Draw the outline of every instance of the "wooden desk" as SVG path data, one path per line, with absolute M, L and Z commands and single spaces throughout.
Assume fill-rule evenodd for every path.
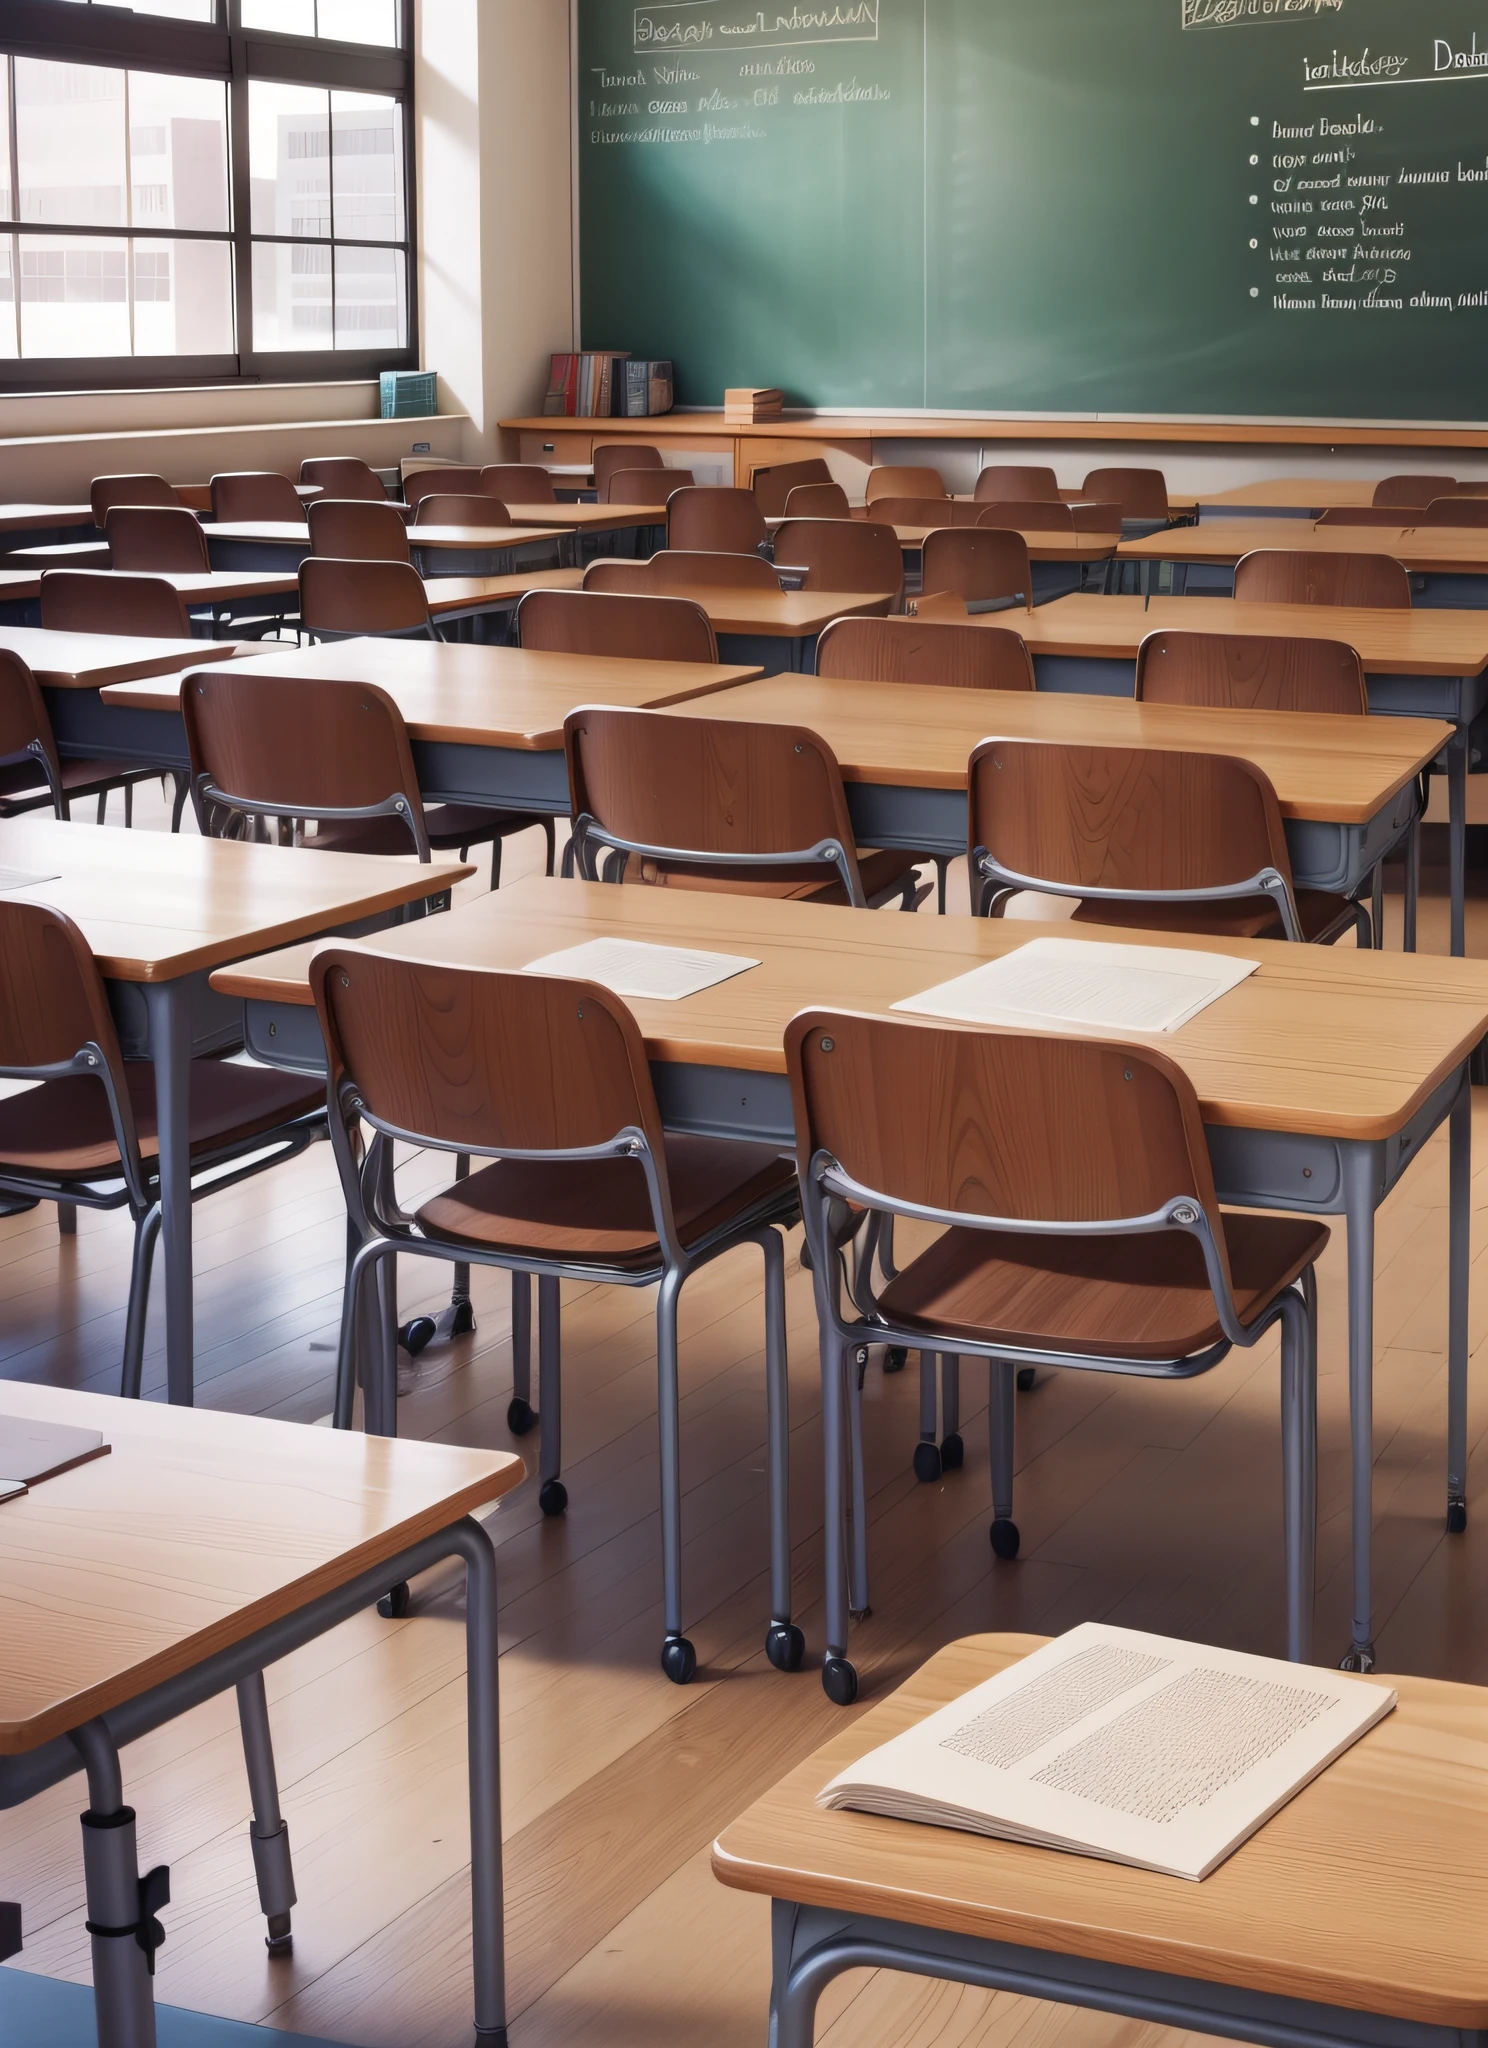
M 1347 1217 L 1349 1245 L 1349 1347 L 1353 1437 L 1354 1651 L 1366 1663 L 1372 1658 L 1371 1521 L 1374 1211 L 1436 1128 L 1451 1120 L 1448 1501 L 1465 1515 L 1471 1110 L 1466 1062 L 1488 1026 L 1488 962 L 1205 938 L 1204 948 L 1261 960 L 1259 972 L 1161 1043 L 1195 1083 L 1222 1199 L 1235 1206 Z M 825 1003 L 883 1014 L 897 1001 L 1012 950 L 1046 927 L 995 920 L 891 914 L 754 898 L 529 878 L 442 917 L 405 926 L 370 943 L 401 956 L 515 968 L 547 952 L 606 934 L 752 955 L 762 966 L 683 1002 L 631 1002 L 647 1044 L 664 1120 L 675 1129 L 795 1145 L 782 1042 L 788 1021 L 805 1007 Z M 212 985 L 245 1001 L 246 1039 L 257 1057 L 300 1071 L 323 1071 L 324 1055 L 306 981 L 311 946 L 230 967 Z M 1110 933 L 1062 923 L 1057 931 L 1085 942 Z M 1142 936 L 1141 944 L 1193 945 L 1184 935 Z
M 1040 1646 L 1043 1637 L 987 1634 L 953 1643 L 784 1778 L 721 1834 L 713 1849 L 713 1872 L 726 1885 L 773 1898 L 776 1947 L 771 2041 L 775 2048 L 808 2048 L 819 1994 L 843 1970 L 877 1965 L 1124 2014 L 1127 2018 L 1272 2044 L 1368 2041 L 1380 2048 L 1445 2048 L 1488 2027 L 1488 1985 L 1482 1931 L 1488 1899 L 1488 1695 L 1478 1688 L 1404 1676 L 1393 1678 L 1400 1705 L 1199 1885 L 1086 1858 L 848 1811 L 820 1812 L 814 1796 L 841 1768 Z
M 547 502 L 532 504 L 507 504 L 506 509 L 512 523 L 519 527 L 563 527 L 572 535 L 628 531 L 666 525 L 666 505 L 603 504 L 580 502 Z
M 430 613 L 438 626 L 499 611 L 514 611 L 523 596 L 533 589 L 575 590 L 582 588 L 583 570 L 575 568 L 523 570 L 497 576 L 447 575 L 426 579 L 425 592 Z
M 843 616 L 885 616 L 894 600 L 894 594 L 870 595 L 824 591 L 777 591 L 697 588 L 676 592 L 696 603 L 706 612 L 720 641 L 720 651 L 737 660 L 755 660 L 759 641 L 788 642 L 786 665 L 795 672 L 804 669 L 813 655 L 815 639 L 832 619 Z M 724 637 L 743 643 L 725 650 L 721 644 Z
M 92 528 L 95 523 L 91 505 L 13 502 L 0 504 L 0 533 L 57 531 L 82 527 Z
M 0 626 L 0 647 L 24 658 L 40 685 L 48 691 L 93 691 L 108 683 L 180 671 L 201 663 L 230 659 L 239 651 L 230 643 L 215 644 L 199 639 L 160 639 L 119 635 L 63 632 L 38 628 Z
M 100 1430 L 112 1450 L 8 1503 L 0 1527 L 0 1805 L 8 1808 L 86 1767 L 92 1822 L 85 1820 L 89 1920 L 104 1927 L 134 1922 L 137 1875 L 134 1820 L 115 1820 L 124 1804 L 119 1747 L 235 1683 L 243 1725 L 254 1816 L 253 1858 L 271 1937 L 287 1943 L 294 1882 L 278 1799 L 261 1673 L 265 1666 L 369 1605 L 394 1585 L 451 1554 L 466 1563 L 476 2022 L 488 2030 L 503 2026 L 495 1556 L 488 1534 L 469 1516 L 521 1482 L 523 1461 L 508 1454 L 317 1429 L 250 1416 L 212 1415 L 8 1381 L 0 1404 L 7 1414 Z M 93 1961 L 100 2040 L 153 2042 L 152 1983 L 135 1940 L 93 1934 Z
M 1413 606 L 1431 609 L 1488 609 L 1488 529 L 1428 526 L 1356 527 L 1319 524 L 1304 518 L 1220 518 L 1122 544 L 1118 557 L 1142 564 L 1143 588 L 1150 591 L 1157 565 L 1168 562 L 1173 570 L 1173 595 L 1233 595 L 1235 563 L 1255 549 L 1295 549 L 1327 554 L 1380 554 L 1398 560 L 1415 578 Z
M 295 569 L 311 551 L 309 523 L 285 522 L 220 522 L 204 527 L 213 567 L 225 570 Z M 408 535 L 411 548 L 417 553 L 430 552 L 498 556 L 520 547 L 565 539 L 568 529 L 550 522 L 545 529 L 511 526 L 483 528 L 409 525 Z
M 1262 515 L 1290 513 L 1314 520 L 1326 509 L 1372 506 L 1377 480 L 1363 479 L 1285 477 L 1266 480 L 1200 496 L 1196 504 L 1201 522 L 1214 511 L 1226 517 L 1249 511 Z M 1403 466 L 1415 473 L 1418 465 L 1408 463 Z M 1428 463 L 1420 473 L 1430 473 L 1432 466 Z
M 0 866 L 53 877 L 16 893 L 64 911 L 79 925 L 110 988 L 125 1054 L 149 1057 L 154 1064 L 159 1118 L 169 1393 L 172 1401 L 189 1405 L 193 1397 L 192 1230 L 187 1102 L 189 1064 L 193 1053 L 239 1042 L 241 1022 L 234 1008 L 212 1003 L 204 987 L 208 972 L 228 961 L 366 919 L 392 917 L 407 905 L 441 894 L 473 869 L 67 823 L 34 815 L 0 822 Z

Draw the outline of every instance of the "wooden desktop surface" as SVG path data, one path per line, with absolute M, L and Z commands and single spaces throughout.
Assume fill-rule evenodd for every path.
M 1109 943 L 1116 934 L 1105 928 L 882 912 L 709 893 L 530 877 L 441 916 L 397 928 L 366 943 L 403 957 L 513 969 L 549 952 L 606 935 L 748 955 L 762 965 L 683 1002 L 630 1001 L 653 1059 L 782 1074 L 784 1028 L 800 1010 L 820 1005 L 876 1013 L 1044 934 Z M 1488 961 L 1206 938 L 1202 949 L 1261 961 L 1260 971 L 1176 1032 L 1154 1040 L 1190 1074 L 1207 1123 L 1368 1140 L 1391 1135 L 1465 1059 L 1488 1028 Z M 229 966 L 212 977 L 213 986 L 231 995 L 306 1004 L 313 944 Z M 1192 935 L 1122 934 L 1135 943 L 1192 948 Z
M 198 638 L 166 639 L 106 634 L 76 633 L 0 624 L 0 648 L 13 652 L 25 660 L 40 685 L 58 688 L 98 688 L 105 684 L 180 671 L 199 665 L 234 658 L 241 651 L 233 641 L 215 642 Z
M 1229 564 L 1256 550 L 1281 549 L 1336 554 L 1376 554 L 1390 556 L 1415 573 L 1488 574 L 1488 528 L 1446 528 L 1433 526 L 1365 527 L 1325 524 L 1294 518 L 1249 518 L 1230 521 L 1209 521 L 1121 543 L 1118 553 L 1124 559 Z
M 52 878 L 5 891 L 14 900 L 42 903 L 68 914 L 82 930 L 105 976 L 126 981 L 161 982 L 220 965 L 247 952 L 294 942 L 333 925 L 356 921 L 424 898 L 475 872 L 469 865 L 421 865 L 417 860 L 332 853 L 61 821 L 34 815 L 0 821 L 0 866 Z
M 727 1886 L 850 1914 L 872 1915 L 991 1940 L 1455 2028 L 1482 2029 L 1488 2015 L 1488 1691 L 1416 1677 L 1391 1677 L 1400 1704 L 1200 1884 L 1084 1857 L 854 1812 L 818 1810 L 815 1794 L 853 1761 L 1042 1645 L 1041 1636 L 1001 1634 L 970 1637 L 943 1648 L 902 1687 L 844 1728 L 725 1829 L 713 1848 L 713 1871 Z
M 1286 477 L 1263 480 L 1216 493 L 1203 493 L 1198 501 L 1205 505 L 1300 507 L 1316 506 L 1320 508 L 1372 506 L 1377 479 L 1357 479 Z
M 1368 673 L 1471 676 L 1488 668 L 1488 612 L 1450 609 L 1401 611 L 1296 605 L 1239 603 L 1231 598 L 1111 596 L 1077 593 L 1024 612 L 979 614 L 970 623 L 995 627 L 1016 616 L 1016 628 L 1032 653 L 1132 660 L 1146 636 L 1161 630 L 1329 639 L 1355 647 Z
M 0 1393 L 3 1414 L 99 1430 L 111 1447 L 109 1454 L 44 1482 L 0 1511 L 0 1754 L 23 1753 L 196 1665 L 510 1491 L 524 1476 L 523 1460 L 508 1453 L 314 1428 L 241 1414 L 220 1414 L 8 1381 Z
M 549 523 L 545 530 L 521 526 L 481 527 L 409 524 L 408 536 L 411 547 L 433 547 L 461 551 L 494 551 L 567 537 L 568 528 Z M 308 547 L 312 544 L 308 523 L 264 522 L 218 522 L 204 529 L 210 544 L 212 540 Z
M 91 505 L 14 502 L 0 504 L 0 532 L 81 526 L 94 527 L 95 521 Z
M 652 505 L 549 502 L 530 504 L 506 503 L 505 508 L 511 521 L 518 526 L 557 526 L 576 532 L 623 530 L 665 524 L 666 504 Z
M 299 579 L 294 571 L 241 572 L 237 571 L 170 571 L 127 572 L 110 570 L 106 559 L 89 572 L 98 575 L 146 573 L 154 580 L 168 582 L 188 605 L 202 605 L 296 592 Z M 40 596 L 41 568 L 30 571 L 0 569 L 0 601 Z
M 1452 729 L 1441 721 L 1201 708 L 1048 692 L 992 691 L 782 674 L 746 684 L 699 707 L 705 717 L 809 727 L 829 744 L 847 781 L 964 790 L 970 753 L 986 737 L 1238 755 L 1267 773 L 1286 816 L 1359 825 L 1379 814 L 1393 795 L 1439 754 Z
M 716 633 L 768 637 L 805 638 L 819 633 L 831 620 L 843 616 L 886 615 L 894 599 L 894 594 L 868 595 L 858 593 L 691 588 L 673 592 L 698 604 L 707 614 Z
M 413 648 L 437 654 L 412 674 L 399 661 L 346 662 L 336 672 L 384 688 L 393 699 L 415 739 L 541 751 L 562 749 L 564 719 L 586 702 L 657 708 L 724 691 L 761 675 L 758 666 L 718 665 L 570 655 L 530 650 L 443 643 L 374 641 L 342 643 L 342 647 Z M 168 711 L 179 707 L 180 677 L 109 689 L 103 701 L 130 708 Z M 283 662 L 270 651 L 252 662 L 254 674 L 299 675 L 294 656 Z
M 1119 550 L 1120 534 L 1063 534 L 1032 530 L 1023 533 L 1031 561 L 1045 563 L 1072 563 L 1107 559 Z M 908 549 L 922 549 L 927 535 L 937 529 L 929 525 L 896 525 L 894 529 L 902 547 Z M 1021 531 L 1014 521 L 1000 530 Z M 951 529 L 958 532 L 977 530 L 959 526 Z
M 425 592 L 430 611 L 436 618 L 447 612 L 477 604 L 495 604 L 517 601 L 530 590 L 577 590 L 582 588 L 584 571 L 580 568 L 536 569 L 488 577 L 444 576 L 425 579 Z

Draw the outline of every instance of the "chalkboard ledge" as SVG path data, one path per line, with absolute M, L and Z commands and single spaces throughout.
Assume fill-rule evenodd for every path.
M 541 417 L 501 419 L 502 430 L 532 434 L 584 434 L 609 441 L 635 437 L 651 443 L 680 441 L 689 435 L 745 440 L 845 442 L 887 440 L 1121 443 L 1146 446 L 1191 444 L 1445 449 L 1488 448 L 1488 424 L 1374 423 L 1359 421 L 1085 418 L 970 414 L 790 412 L 772 420 L 750 424 L 725 421 L 722 409 L 679 410 L 648 418 Z

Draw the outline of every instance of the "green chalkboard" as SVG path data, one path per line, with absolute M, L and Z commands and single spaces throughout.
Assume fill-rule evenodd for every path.
M 727 385 L 779 385 L 795 404 L 851 408 L 1456 421 L 1488 418 L 1488 0 L 769 0 L 579 0 L 578 109 L 583 344 L 673 359 L 681 403 L 718 405 Z

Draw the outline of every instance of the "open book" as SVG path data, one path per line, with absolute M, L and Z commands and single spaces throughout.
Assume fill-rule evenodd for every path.
M 1258 970 L 1258 961 L 1193 950 L 1057 938 L 1038 938 L 957 978 L 892 1004 L 896 1011 L 982 1024 L 1035 1028 L 1065 1025 L 1108 1031 L 1173 1032 Z
M 850 1765 L 817 1796 L 822 1808 L 850 1808 L 1086 1855 L 1188 1879 L 1201 1880 L 1396 1704 L 1394 1690 L 1334 1671 L 1270 1660 L 1089 1622 L 1061 1637 Z

